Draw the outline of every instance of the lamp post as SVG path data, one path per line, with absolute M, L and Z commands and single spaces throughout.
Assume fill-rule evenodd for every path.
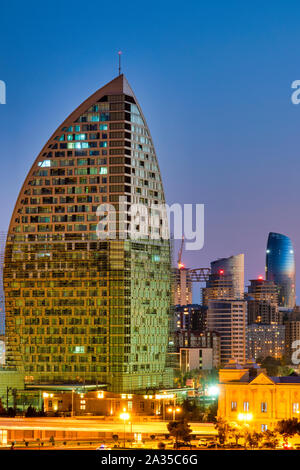
M 254 418 L 253 417 L 252 413 L 239 413 L 238 415 L 238 419 L 239 421 L 243 421 L 245 426 L 249 421 L 250 421 Z
M 126 446 L 126 421 L 128 421 L 130 417 L 129 413 L 127 413 L 125 407 L 123 410 L 123 413 L 120 414 L 120 418 L 123 420 L 124 424 L 124 449 Z
M 168 408 L 168 412 L 171 413 L 173 412 L 173 421 L 175 421 L 176 416 L 176 412 L 179 413 L 181 412 L 181 408 L 179 407 L 177 407 L 173 406 L 173 407 Z
M 74 415 L 74 389 L 72 389 L 72 402 L 71 417 L 75 416 Z

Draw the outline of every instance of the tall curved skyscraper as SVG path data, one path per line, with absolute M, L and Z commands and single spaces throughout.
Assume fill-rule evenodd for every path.
M 295 263 L 293 246 L 290 238 L 282 234 L 270 232 L 268 238 L 266 254 L 266 279 L 274 281 L 279 288 L 279 294 L 278 301 L 280 306 L 288 308 L 293 308 L 295 305 Z
M 56 130 L 33 163 L 20 192 L 11 220 L 6 246 L 4 276 L 6 307 L 7 366 L 24 372 L 27 381 L 38 383 L 68 383 L 107 384 L 108 390 L 127 392 L 172 386 L 171 370 L 166 369 L 169 311 L 171 300 L 170 277 L 170 251 L 169 240 L 162 236 L 162 228 L 165 224 L 164 215 L 155 222 L 156 208 L 165 201 L 160 173 L 151 136 L 139 104 L 125 77 L 120 75 L 83 102 Z M 130 227 L 139 228 L 138 213 L 129 213 L 132 204 L 142 204 L 151 210 L 149 214 L 149 232 L 136 240 L 129 237 Z M 107 214 L 99 209 L 99 205 L 108 203 L 113 206 L 118 217 L 114 220 L 110 211 L 108 226 L 98 224 Z

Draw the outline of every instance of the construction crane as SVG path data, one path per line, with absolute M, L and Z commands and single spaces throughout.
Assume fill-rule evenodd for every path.
M 187 272 L 187 276 L 190 282 L 203 282 L 208 281 L 210 272 L 210 268 L 196 268 L 192 269 L 186 268 L 185 267 L 184 263 L 182 261 L 182 256 L 184 244 L 184 234 L 182 237 L 180 248 L 178 254 L 178 259 L 177 266 L 179 270 L 185 268 L 186 270 Z
M 184 243 L 184 236 L 183 234 L 180 248 L 178 255 L 178 269 L 183 269 L 185 267 L 183 263 L 182 262 L 182 255 Z

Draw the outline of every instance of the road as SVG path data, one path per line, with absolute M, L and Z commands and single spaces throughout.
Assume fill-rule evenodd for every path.
M 0 429 L 29 430 L 39 430 L 52 431 L 56 430 L 69 431 L 84 431 L 107 432 L 123 432 L 124 428 L 124 422 L 110 422 L 95 418 L 80 419 L 72 418 L 23 418 L 19 417 L 11 418 L 6 418 L 0 417 Z M 168 433 L 167 426 L 167 422 L 163 421 L 150 421 L 146 422 L 126 423 L 126 432 L 153 433 Z M 203 434 L 210 435 L 217 434 L 212 423 L 190 423 L 190 425 L 194 434 Z

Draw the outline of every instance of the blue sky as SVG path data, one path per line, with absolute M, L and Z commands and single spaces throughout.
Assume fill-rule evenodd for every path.
M 291 103 L 291 82 L 300 78 L 299 43 L 300 35 L 299 24 L 300 4 L 295 1 L 190 1 L 112 2 L 75 2 L 48 1 L 8 2 L 1 7 L 0 28 L 1 49 L 0 60 L 0 79 L 7 83 L 7 105 L 0 105 L 1 165 L 1 229 L 6 230 L 21 185 L 33 161 L 50 135 L 72 110 L 94 91 L 117 75 L 117 50 L 123 50 L 123 69 L 141 105 L 149 125 L 158 155 L 168 203 L 205 203 L 205 245 L 202 251 L 184 253 L 184 261 L 191 267 L 208 266 L 211 259 L 245 252 L 246 280 L 263 273 L 268 231 L 278 231 L 292 237 L 298 266 L 300 261 L 299 180 L 300 160 L 299 149 L 300 107 Z

